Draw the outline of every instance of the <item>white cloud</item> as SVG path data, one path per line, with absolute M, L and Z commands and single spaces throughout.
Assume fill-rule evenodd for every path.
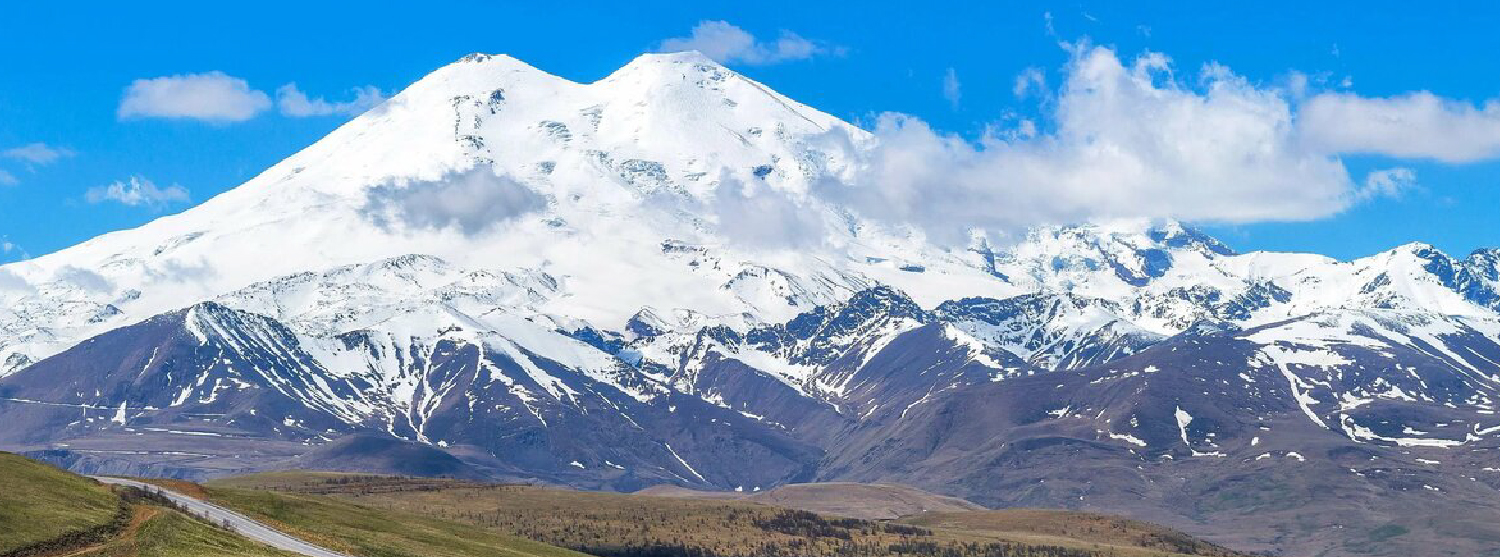
M 190 200 L 189 190 L 176 184 L 165 187 L 159 187 L 151 181 L 138 176 L 134 176 L 125 181 L 117 181 L 109 185 L 90 188 L 84 196 L 89 203 L 116 202 L 129 206 L 142 206 L 158 210 L 168 204 L 186 202 Z
M 840 54 L 843 50 L 810 40 L 789 31 L 783 31 L 775 41 L 769 42 L 760 41 L 752 34 L 725 21 L 702 21 L 695 26 L 688 37 L 669 38 L 661 43 L 658 52 L 673 52 L 695 50 L 714 60 L 726 64 L 768 65 L 788 61 L 805 59 L 821 55 Z
M 4 170 L 0 170 L 0 186 L 9 186 L 18 184 L 19 180 L 12 174 Z
M 713 215 L 721 236 L 756 247 L 811 247 L 822 243 L 830 235 L 822 213 L 804 200 L 772 187 L 760 179 L 741 181 L 724 172 L 719 178 L 720 182 L 703 213 Z
M 477 235 L 518 217 L 546 207 L 546 198 L 509 176 L 499 174 L 490 165 L 479 165 L 469 170 L 450 174 L 437 180 L 396 183 L 370 189 L 361 212 L 378 226 L 389 229 L 402 225 L 412 228 L 437 229 L 455 229 L 465 235 Z
M 32 143 L 24 146 L 7 149 L 0 152 L 4 157 L 23 161 L 35 165 L 48 165 L 62 158 L 70 157 L 74 154 L 70 149 L 51 147 L 43 143 Z
M 1356 186 L 1337 157 L 1306 149 L 1298 138 L 1292 103 L 1281 90 L 1259 87 L 1219 65 L 1209 64 L 1190 78 L 1178 79 L 1165 55 L 1147 53 L 1126 64 L 1109 48 L 1080 46 L 1075 47 L 1055 99 L 1049 100 L 1042 130 L 1001 129 L 975 142 L 937 132 L 918 119 L 898 114 L 881 115 L 874 126 L 879 146 L 865 154 L 857 174 L 817 187 L 817 195 L 850 205 L 863 214 L 887 221 L 914 225 L 955 238 L 962 236 L 962 227 L 1006 230 L 1038 224 L 1113 218 L 1174 218 L 1192 221 L 1239 222 L 1313 219 L 1335 214 L 1357 201 Z
M 19 257 L 23 259 L 30 258 L 30 254 L 20 245 L 5 237 L 0 237 L 0 255 L 6 255 Z
M 1016 78 L 1012 91 L 1017 98 L 1022 98 L 1027 97 L 1028 93 L 1035 92 L 1040 95 L 1046 95 L 1046 84 L 1045 75 L 1040 68 L 1033 67 L 1029 67 L 1020 74 Z
M 952 108 L 957 109 L 961 99 L 961 84 L 957 76 L 954 68 L 951 67 L 946 70 L 942 84 L 942 90 L 944 98 L 949 102 Z
M 114 288 L 113 282 L 100 274 L 88 269 L 65 264 L 53 273 L 53 281 L 65 283 L 88 290 L 98 292 L 111 292 Z
M 9 269 L 4 268 L 0 268 L 0 293 L 7 292 L 13 292 L 30 293 L 32 290 L 29 282 Z
M 178 75 L 136 80 L 127 88 L 117 112 L 119 119 L 155 118 L 193 119 L 220 123 L 245 121 L 252 118 L 271 107 L 271 100 L 267 93 L 251 88 L 246 81 L 217 71 L 207 73 Z
M 310 98 L 297 87 L 295 83 L 288 83 L 277 90 L 277 105 L 283 115 L 294 117 L 322 116 L 335 114 L 350 115 L 360 114 L 384 101 L 385 97 L 377 87 L 365 86 L 354 89 L 354 99 L 346 102 L 329 102 L 321 98 Z
M 1324 93 L 1311 97 L 1300 107 L 1300 129 L 1311 147 L 1328 152 L 1384 155 L 1400 158 L 1432 159 L 1450 163 L 1469 162 L 1500 157 L 1500 99 L 1492 99 L 1477 107 L 1470 103 L 1445 99 L 1425 91 L 1385 98 L 1368 98 L 1346 93 Z
M 29 259 L 29 254 L 19 245 L 6 238 L 0 237 L 0 260 L 9 259 L 13 257 L 18 257 L 22 259 Z
M 1357 199 L 1362 201 L 1382 197 L 1399 197 L 1407 191 L 1416 186 L 1416 174 L 1414 170 L 1402 166 L 1369 172 L 1362 186 L 1355 194 Z

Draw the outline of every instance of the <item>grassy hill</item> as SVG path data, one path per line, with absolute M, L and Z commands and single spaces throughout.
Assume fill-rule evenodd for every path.
M 71 534 L 108 527 L 121 511 L 123 504 L 108 488 L 93 481 L 14 454 L 0 452 L 0 556 L 24 546 L 55 539 Z
M 68 555 L 80 557 L 301 557 L 294 554 L 273 549 L 174 510 L 148 505 L 135 506 L 134 518 L 129 526 L 115 537 L 102 543 Z
M 90 479 L 10 453 L 0 453 L 0 556 L 18 555 L 58 555 L 102 557 L 286 557 L 290 555 L 250 541 L 166 507 L 147 501 L 125 497 L 108 487 Z
M 294 555 L 265 546 L 173 509 L 170 505 L 125 489 L 112 489 L 93 480 L 9 453 L 0 453 L 0 557 L 15 555 L 85 557 L 289 557 Z M 332 498 L 242 489 L 203 488 L 187 482 L 164 480 L 157 483 L 199 497 L 212 497 L 304 540 L 362 557 L 586 557 L 579 553 L 456 522 L 425 517 L 382 508 L 369 508 Z
M 519 485 L 488 484 L 456 480 L 400 478 L 349 474 L 289 472 L 248 476 L 210 482 L 206 491 L 214 500 L 275 521 L 274 512 L 258 508 L 255 494 L 314 502 L 332 499 L 360 507 L 382 509 L 535 540 L 601 557 L 862 557 L 892 556 L 917 557 L 1161 557 L 1186 555 L 1229 556 L 1234 552 L 1159 527 L 1112 517 L 1082 513 L 1057 513 L 1046 517 L 981 510 L 918 515 L 909 521 L 887 522 L 828 516 L 750 501 L 575 491 Z M 322 519 L 293 518 L 301 523 L 321 524 Z M 951 518 L 971 513 L 976 517 L 968 521 Z M 822 492 L 822 488 L 801 490 L 803 494 Z M 848 494 L 835 498 L 848 504 Z M 858 489 L 839 493 L 865 493 Z

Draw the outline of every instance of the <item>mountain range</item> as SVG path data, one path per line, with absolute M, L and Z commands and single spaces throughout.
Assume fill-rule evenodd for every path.
M 865 216 L 838 198 L 858 193 L 861 163 L 878 139 L 857 127 L 793 101 L 696 53 L 644 55 L 594 84 L 567 82 L 504 55 L 470 55 L 431 74 L 259 176 L 190 210 L 0 269 L 0 445 L 86 472 L 201 478 L 280 468 L 319 468 L 534 481 L 597 489 L 634 490 L 664 483 L 705 490 L 766 490 L 793 482 L 899 482 L 989 505 L 1059 507 L 1121 513 L 1170 525 L 1237 549 L 1299 554 L 1473 555 L 1500 540 L 1500 249 L 1455 258 L 1419 242 L 1348 262 L 1311 254 L 1240 252 L 1190 226 L 1170 221 L 1114 221 L 1037 227 L 1018 234 L 948 241 Z

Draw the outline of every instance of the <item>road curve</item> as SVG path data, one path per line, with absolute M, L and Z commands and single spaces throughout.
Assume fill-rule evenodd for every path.
M 229 524 L 237 534 L 279 549 L 311 557 L 352 557 L 313 545 L 280 532 L 234 511 L 158 486 L 128 479 L 98 476 L 90 476 L 98 481 L 109 484 L 129 486 L 159 493 L 165 496 L 195 515 L 216 524 Z

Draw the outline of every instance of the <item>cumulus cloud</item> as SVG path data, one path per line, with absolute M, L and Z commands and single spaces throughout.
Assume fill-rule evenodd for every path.
M 1361 188 L 1355 192 L 1356 199 L 1362 201 L 1382 197 L 1399 197 L 1416 186 L 1416 174 L 1414 170 L 1404 167 L 1397 167 L 1369 172 L 1366 177 Z
M 12 271 L 5 268 L 0 268 L 0 293 L 7 292 L 31 292 L 31 287 L 29 282 Z
M 688 37 L 670 38 L 662 42 L 658 49 L 659 52 L 674 52 L 695 50 L 719 62 L 726 64 L 768 65 L 782 62 L 806 59 L 822 55 L 839 54 L 842 49 L 804 38 L 790 31 L 783 30 L 775 41 L 760 41 L 752 34 L 725 21 L 702 21 L 695 26 Z
M 134 176 L 129 179 L 91 188 L 85 193 L 85 199 L 90 203 L 115 202 L 134 207 L 146 207 L 157 211 L 169 204 L 187 202 L 190 198 L 189 191 L 184 187 L 175 184 L 161 188 L 150 180 L 139 176 Z
M 478 235 L 525 214 L 545 208 L 547 201 L 544 197 L 511 177 L 499 174 L 489 165 L 479 165 L 466 171 L 457 172 L 434 181 L 411 181 L 384 185 L 370 189 L 362 213 L 377 225 L 387 229 L 402 227 L 425 229 L 454 229 L 465 235 Z
M 88 269 L 70 265 L 66 265 L 54 271 L 53 281 L 64 283 L 95 292 L 111 292 L 114 288 L 113 283 L 102 275 Z
M 948 67 L 943 79 L 942 86 L 943 97 L 947 100 L 952 108 L 957 109 L 961 99 L 961 84 L 957 76 L 954 68 Z
M 1444 99 L 1426 91 L 1385 98 L 1368 98 L 1346 93 L 1324 93 L 1309 98 L 1300 109 L 1300 125 L 1311 147 L 1330 152 L 1384 155 L 1401 158 L 1421 158 L 1453 163 L 1469 162 L 1500 157 L 1500 99 L 1492 99 L 1479 106 L 1466 102 Z
M 178 75 L 136 80 L 127 88 L 117 112 L 119 119 L 150 118 L 193 119 L 220 123 L 239 122 L 251 119 L 271 107 L 271 100 L 267 93 L 251 88 L 245 80 L 213 70 L 207 73 Z
M 358 115 L 386 100 L 383 94 L 377 87 L 367 86 L 354 88 L 354 99 L 344 102 L 330 102 L 320 98 L 310 98 L 293 83 L 288 83 L 277 90 L 277 105 L 283 115 L 294 117 L 304 117 L 334 115 Z
M 51 164 L 62 158 L 70 157 L 74 154 L 70 149 L 53 147 L 47 145 L 43 143 L 32 143 L 24 146 L 11 148 L 0 152 L 0 156 L 25 162 L 32 165 L 43 166 Z
M 1356 186 L 1337 157 L 1304 148 L 1295 126 L 1294 107 L 1282 91 L 1258 87 L 1224 67 L 1210 63 L 1188 79 L 1179 79 L 1165 56 L 1150 52 L 1126 63 L 1107 47 L 1077 46 L 1073 53 L 1042 129 L 1035 131 L 1024 122 L 1014 129 L 998 129 L 975 142 L 941 133 L 916 118 L 892 113 L 877 117 L 874 131 L 878 146 L 862 153 L 858 172 L 816 186 L 817 195 L 850 206 L 866 216 L 961 235 L 960 227 L 1008 230 L 1038 224 L 1110 218 L 1174 218 L 1192 221 L 1237 222 L 1314 219 L 1339 212 L 1357 200 Z
M 117 112 L 119 119 L 156 118 L 191 119 L 219 123 L 231 123 L 249 120 L 274 107 L 271 96 L 263 91 L 253 88 L 243 79 L 215 71 L 206 73 L 178 75 L 136 80 L 128 87 Z M 306 95 L 295 83 L 288 83 L 277 89 L 274 104 L 281 114 L 291 117 L 305 117 L 335 115 L 357 115 L 385 101 L 384 95 L 377 87 L 365 86 L 353 88 L 353 99 L 343 102 L 334 102 Z
M 1186 73 L 1163 54 L 1149 52 L 1126 61 L 1108 47 L 1069 44 L 1071 55 L 1053 89 L 1042 69 L 1028 68 L 1017 77 L 1012 91 L 1019 98 L 1040 97 L 1042 118 L 992 127 L 982 138 L 971 140 L 935 130 L 917 117 L 887 113 L 874 119 L 874 148 L 854 150 L 857 170 L 815 184 L 813 194 L 881 221 L 915 226 L 951 239 L 964 238 L 964 228 L 1009 231 L 1038 224 L 1118 218 L 1163 218 L 1222 223 L 1311 220 L 1335 215 L 1355 204 L 1379 198 L 1397 198 L 1418 185 L 1416 171 L 1399 164 L 1354 179 L 1340 157 L 1354 154 L 1460 163 L 1500 158 L 1500 98 L 1477 105 L 1420 92 L 1385 98 L 1368 98 L 1324 87 L 1329 77 L 1294 73 L 1271 84 L 1257 84 L 1214 62 Z M 825 140 L 853 143 L 834 132 Z
M 734 178 L 726 172 L 720 177 L 719 184 L 703 213 L 712 215 L 716 220 L 718 231 L 723 237 L 755 247 L 810 247 L 822 242 L 829 235 L 822 212 L 808 201 L 771 187 L 759 179 L 743 181 Z

